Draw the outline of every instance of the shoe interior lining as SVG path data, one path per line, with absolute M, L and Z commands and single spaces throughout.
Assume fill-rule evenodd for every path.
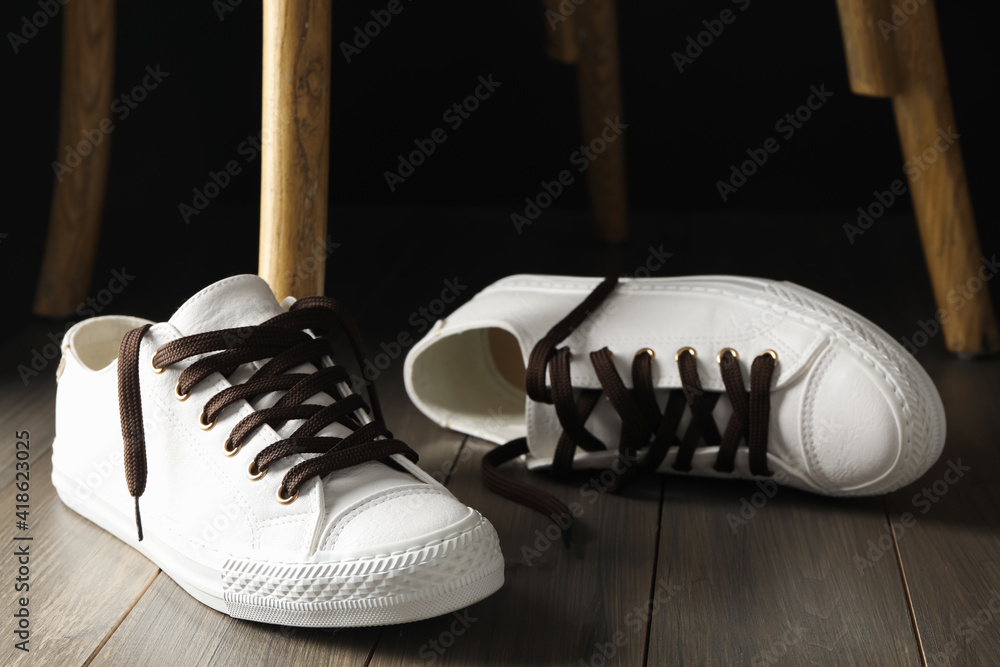
M 500 329 L 490 328 L 469 331 L 445 337 L 431 345 L 415 360 L 413 369 L 414 389 L 419 399 L 450 428 L 482 437 L 495 442 L 501 442 L 525 435 L 525 369 L 519 344 L 512 334 Z
M 91 370 L 98 371 L 107 367 L 117 358 L 121 342 L 125 334 L 143 323 L 136 318 L 116 318 L 94 319 L 83 323 L 73 336 L 71 340 L 72 348 L 82 364 Z
M 515 337 L 508 331 L 497 328 L 486 329 L 492 360 L 501 376 L 514 387 L 524 391 L 526 386 L 526 371 L 519 343 Z

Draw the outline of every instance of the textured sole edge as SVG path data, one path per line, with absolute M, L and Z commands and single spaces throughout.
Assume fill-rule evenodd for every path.
M 490 570 L 485 570 L 447 585 L 428 590 L 425 595 L 409 598 L 405 596 L 326 603 L 292 603 L 246 595 L 226 593 L 227 605 L 233 617 L 253 621 L 301 627 L 362 627 L 388 625 L 421 620 L 457 611 L 486 598 L 501 588 L 504 582 L 504 565 L 502 559 Z
M 301 625 L 316 625 L 315 617 L 321 616 L 343 626 L 376 625 L 413 621 L 457 610 L 493 592 L 502 584 L 504 562 L 495 530 L 483 517 L 473 528 L 426 547 L 397 554 L 348 562 L 287 564 L 254 562 L 244 559 L 230 559 L 221 567 L 224 598 L 232 615 L 252 620 Z
M 504 584 L 504 561 L 496 532 L 485 518 L 474 528 L 425 548 L 388 556 L 365 559 L 364 574 L 346 561 L 327 563 L 279 563 L 231 559 L 218 569 L 194 561 L 169 546 L 147 528 L 142 542 L 136 541 L 134 520 L 93 495 L 85 501 L 75 498 L 70 491 L 79 484 L 54 467 L 51 480 L 63 504 L 146 557 L 189 594 L 203 604 L 234 618 L 299 627 L 358 627 L 397 624 L 430 618 L 457 610 L 481 600 L 495 592 Z M 255 595 L 252 587 L 227 585 L 225 573 L 238 564 L 251 571 L 257 583 L 275 587 L 315 586 L 321 580 L 318 592 L 336 594 L 338 584 L 357 587 L 359 582 L 374 590 L 371 594 L 354 598 L 305 602 L 289 600 L 285 595 Z M 429 573 L 435 574 L 446 564 L 460 571 L 453 579 L 431 585 L 422 582 Z M 333 578 L 334 587 L 320 577 L 298 580 L 318 570 L 340 568 L 354 574 Z
M 820 320 L 878 371 L 901 399 L 900 407 L 907 421 L 904 431 L 901 456 L 895 467 L 880 480 L 856 490 L 823 490 L 825 494 L 835 496 L 864 496 L 888 493 L 919 479 L 938 459 L 943 451 L 946 437 L 946 417 L 940 395 L 932 380 L 920 363 L 880 327 L 863 316 L 830 298 L 791 282 L 771 282 L 765 290 L 766 294 L 780 298 L 785 306 L 813 319 Z

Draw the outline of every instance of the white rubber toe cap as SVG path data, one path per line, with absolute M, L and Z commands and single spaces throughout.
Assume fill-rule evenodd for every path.
M 478 512 L 466 506 L 446 492 L 423 486 L 404 488 L 381 494 L 358 505 L 337 521 L 323 541 L 323 548 L 341 554 L 357 557 L 366 554 L 381 554 L 390 551 L 401 551 L 422 546 L 465 530 L 483 520 Z
M 834 343 L 821 353 L 809 375 L 802 408 L 802 446 L 809 475 L 822 487 L 834 494 L 851 494 L 878 493 L 888 482 L 901 460 L 906 434 L 901 397 L 896 395 L 871 363 L 863 359 L 844 344 Z

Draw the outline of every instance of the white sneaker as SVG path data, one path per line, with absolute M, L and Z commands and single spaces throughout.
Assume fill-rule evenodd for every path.
M 333 299 L 315 297 L 278 304 L 264 280 L 250 275 L 230 278 L 206 288 L 187 301 L 168 322 L 155 324 L 138 318 L 114 316 L 85 319 L 66 333 L 59 373 L 52 480 L 62 502 L 143 553 L 200 602 L 234 617 L 293 626 L 362 626 L 408 622 L 454 611 L 489 596 L 502 585 L 504 563 L 493 526 L 415 465 L 416 455 L 384 428 L 375 391 L 370 389 L 371 409 L 346 386 L 347 372 L 331 362 L 332 345 L 322 334 L 340 319 L 357 356 L 363 356 L 356 328 Z
M 442 425 L 505 445 L 486 456 L 483 473 L 488 487 L 548 514 L 566 512 L 565 506 L 546 495 L 497 473 L 496 466 L 523 453 L 530 468 L 548 467 L 563 474 L 571 468 L 611 468 L 599 477 L 603 488 L 618 489 L 640 469 L 713 477 L 767 479 L 826 495 L 861 495 L 885 493 L 916 480 L 938 459 L 945 440 L 945 417 L 940 397 L 926 372 L 904 348 L 871 322 L 831 300 L 792 283 L 727 276 L 611 280 L 518 274 L 494 283 L 433 328 L 408 354 L 403 372 L 410 397 L 425 414 Z

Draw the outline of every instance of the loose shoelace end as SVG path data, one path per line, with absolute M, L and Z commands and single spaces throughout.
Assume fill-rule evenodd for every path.
M 139 542 L 143 541 L 143 535 L 140 512 L 139 507 L 139 496 L 134 496 L 135 517 L 137 530 L 138 540 Z

